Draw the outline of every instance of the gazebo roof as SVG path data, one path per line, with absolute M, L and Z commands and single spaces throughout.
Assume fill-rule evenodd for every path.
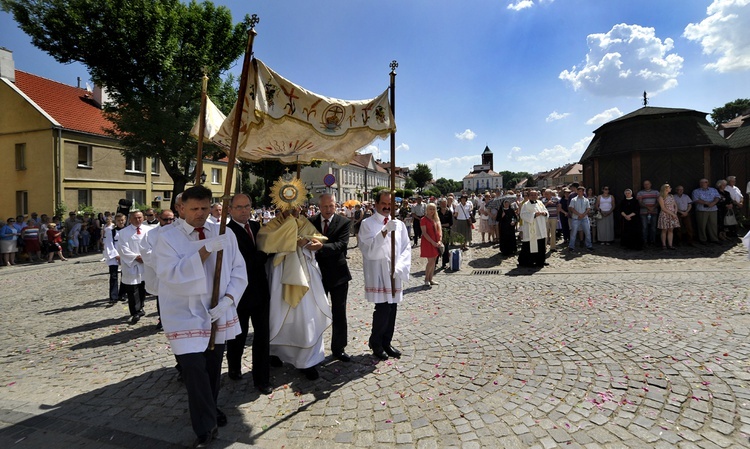
M 709 146 L 728 147 L 727 141 L 706 120 L 706 113 L 689 109 L 644 107 L 603 125 L 594 131 L 595 136 L 581 158 L 581 163 L 594 156 L 609 155 L 634 151 L 658 151 L 684 149 Z

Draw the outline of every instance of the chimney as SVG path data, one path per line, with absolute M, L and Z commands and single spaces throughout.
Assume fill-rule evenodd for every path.
M 99 85 L 95 83 L 93 93 L 93 98 L 96 103 L 102 108 L 103 108 L 105 104 L 111 102 L 109 95 L 106 88 Z
M 13 57 L 11 51 L 4 47 L 0 47 L 0 77 L 5 78 L 14 83 L 15 83 L 15 70 Z

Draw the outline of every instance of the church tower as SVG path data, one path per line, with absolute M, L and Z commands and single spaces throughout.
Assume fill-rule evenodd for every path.
M 493 163 L 493 154 L 487 145 L 481 156 L 482 156 L 482 165 L 489 165 L 489 170 L 494 170 Z

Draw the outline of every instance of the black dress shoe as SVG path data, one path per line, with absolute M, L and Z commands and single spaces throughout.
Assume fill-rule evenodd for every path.
M 233 380 L 241 380 L 243 377 L 242 373 L 239 371 L 230 370 L 229 372 L 228 370 L 228 377 Z
M 146 315 L 145 311 L 141 309 L 137 313 L 139 317 L 142 317 Z
M 273 388 L 268 384 L 260 385 L 256 384 L 255 387 L 260 393 L 267 395 L 272 393 L 273 392 Z
M 131 317 L 130 323 L 133 324 L 137 324 L 139 322 L 140 318 L 140 316 L 139 315 L 135 315 Z
M 275 367 L 282 367 L 283 365 L 283 361 L 277 356 L 270 356 L 269 362 L 270 366 Z
M 381 348 L 373 348 L 373 355 L 377 358 L 381 360 L 386 360 L 389 358 L 387 353 Z
M 226 426 L 228 422 L 227 417 L 225 413 L 218 409 L 216 411 L 216 417 L 217 425 L 218 427 L 222 427 Z
M 315 367 L 310 367 L 308 368 L 300 369 L 300 372 L 305 375 L 305 377 L 309 380 L 315 380 L 319 378 L 319 374 Z
M 212 431 L 205 435 L 199 436 L 193 444 L 193 448 L 204 448 L 209 447 L 213 440 L 218 438 L 218 428 L 215 427 Z
M 333 357 L 341 361 L 346 363 L 351 362 L 351 356 L 346 353 L 342 351 L 342 352 L 333 354 Z
M 155 327 L 156 331 L 161 331 L 163 330 L 163 326 L 161 321 L 159 321 Z
M 399 350 L 396 349 L 391 346 L 386 346 L 385 348 L 384 346 L 384 351 L 388 356 L 396 358 L 400 358 L 402 354 Z

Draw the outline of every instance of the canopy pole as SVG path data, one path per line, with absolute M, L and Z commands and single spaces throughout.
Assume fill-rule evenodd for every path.
M 390 136 L 390 160 L 391 170 L 390 174 L 391 206 L 391 220 L 395 219 L 396 202 L 395 165 L 395 131 L 391 131 Z M 390 274 L 392 297 L 396 296 L 395 278 L 396 250 L 395 231 L 392 231 L 391 238 L 391 265 Z M 398 66 L 397 60 L 393 60 L 390 64 L 390 103 L 392 114 L 395 121 L 395 79 L 396 75 L 395 70 Z
M 208 78 L 205 68 L 202 80 L 201 98 L 200 109 L 199 122 L 198 139 L 195 171 L 194 184 L 197 185 L 202 184 L 201 175 L 203 171 L 203 149 L 206 119 L 205 115 L 207 106 L 207 88 Z
M 242 118 L 244 99 L 247 92 L 248 80 L 247 80 L 251 62 L 253 45 L 254 39 L 257 34 L 254 28 L 259 21 L 258 15 L 253 14 L 250 21 L 250 29 L 248 32 L 248 41 L 246 51 L 244 57 L 237 102 L 235 108 L 235 114 L 230 147 L 228 156 L 227 171 L 225 179 L 224 194 L 222 200 L 223 205 L 220 223 L 220 235 L 224 234 L 226 229 L 226 220 L 230 202 L 231 194 L 231 186 L 236 158 L 239 134 Z M 221 279 L 221 273 L 223 262 L 223 250 L 216 253 L 216 268 L 214 276 L 213 289 L 211 303 L 211 308 L 217 307 L 218 303 L 219 288 Z M 217 327 L 217 322 L 212 322 L 211 334 L 209 342 L 209 349 L 213 350 L 215 342 Z M 234 300 L 239 301 L 239 297 Z

